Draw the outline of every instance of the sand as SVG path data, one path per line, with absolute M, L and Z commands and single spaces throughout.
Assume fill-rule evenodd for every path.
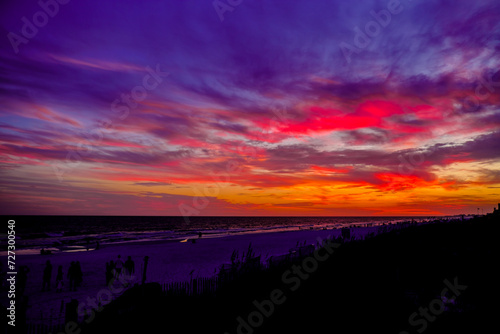
M 256 255 L 262 255 L 262 262 L 273 255 L 287 254 L 297 243 L 316 244 L 318 240 L 325 239 L 329 236 L 338 237 L 341 231 L 337 229 L 327 230 L 308 230 L 232 235 L 216 238 L 196 238 L 196 242 L 161 241 L 105 245 L 101 245 L 101 249 L 78 252 L 65 252 L 48 255 L 18 255 L 17 260 L 17 266 L 26 265 L 30 268 L 26 290 L 30 306 L 27 313 L 28 321 L 34 323 L 42 322 L 40 318 L 45 318 L 44 323 L 48 323 L 47 318 L 53 318 L 53 323 L 58 323 L 64 320 L 64 312 L 60 312 L 61 301 L 68 302 L 73 298 L 82 301 L 102 295 L 104 290 L 109 290 L 106 286 L 105 265 L 108 260 L 116 260 L 119 254 L 124 261 L 129 255 L 135 263 L 136 275 L 136 282 L 141 282 L 143 260 L 145 256 L 149 257 L 146 282 L 158 282 L 163 283 L 175 281 L 186 281 L 193 277 L 212 277 L 223 263 L 230 263 L 230 258 L 233 251 L 238 250 L 240 255 L 247 250 L 251 242 Z M 69 282 L 67 278 L 67 271 L 71 261 L 80 261 L 83 274 L 83 284 L 77 291 L 69 291 Z M 42 292 L 42 278 L 46 260 L 51 261 L 53 267 L 51 283 L 51 291 Z M 58 265 L 63 265 L 64 279 L 65 285 L 62 292 L 55 292 L 55 279 Z M 376 227 L 352 229 L 354 236 L 360 237 L 368 233 L 376 231 Z M 113 299 L 119 294 L 115 292 Z

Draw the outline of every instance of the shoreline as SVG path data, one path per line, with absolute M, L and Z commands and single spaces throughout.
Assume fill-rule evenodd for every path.
M 107 232 L 102 234 L 80 235 L 70 235 L 66 236 L 61 233 L 46 233 L 48 238 L 32 239 L 25 239 L 19 238 L 17 242 L 16 254 L 21 256 L 28 255 L 40 255 L 41 249 L 50 250 L 53 254 L 65 252 L 71 252 L 86 251 L 87 247 L 91 250 L 95 250 L 97 240 L 102 248 L 111 245 L 119 245 L 126 244 L 135 245 L 144 243 L 165 242 L 175 242 L 187 239 L 197 239 L 198 233 L 202 233 L 204 238 L 223 238 L 228 236 L 237 235 L 269 233 L 296 231 L 312 229 L 337 229 L 345 227 L 356 228 L 370 226 L 377 226 L 398 224 L 404 221 L 409 221 L 414 220 L 419 223 L 423 221 L 442 219 L 455 219 L 458 217 L 450 216 L 444 216 L 442 217 L 406 217 L 394 217 L 394 220 L 390 220 L 369 222 L 339 222 L 320 224 L 291 225 L 291 226 L 284 225 L 257 227 L 235 228 L 223 229 L 225 228 L 184 230 L 167 230 L 134 232 L 126 231 Z M 0 256 L 7 256 L 6 244 L 1 246 L 6 250 L 0 250 Z M 117 238 L 110 241 L 105 239 L 112 235 Z M 88 245 L 85 241 L 88 239 L 92 241 Z M 29 245 L 22 245 L 25 241 Z M 48 241 L 49 237 L 54 239 Z
M 484 233 L 498 226 L 492 219 L 479 218 L 472 221 L 436 221 L 399 229 L 360 241 L 336 244 L 340 247 L 328 247 L 313 255 L 306 253 L 288 261 L 261 268 L 242 267 L 243 271 L 228 281 L 215 281 L 217 289 L 213 295 L 209 284 L 208 294 L 194 295 L 189 292 L 194 283 L 172 285 L 168 294 L 162 293 L 164 287 L 154 282 L 132 288 L 107 307 L 87 326 L 82 322 L 83 333 L 107 333 L 120 323 L 122 330 L 153 331 L 167 313 L 173 327 L 183 326 L 185 332 L 251 333 L 253 329 L 266 333 L 286 332 L 295 333 L 318 332 L 327 328 L 342 332 L 364 332 L 371 331 L 407 333 L 419 328 L 419 322 L 407 320 L 415 315 L 429 321 L 429 333 L 457 333 L 465 325 L 469 332 L 493 313 L 490 288 L 495 284 L 494 266 L 484 264 L 480 259 L 492 261 L 496 233 Z M 441 300 L 443 286 L 448 288 L 446 298 L 451 297 L 451 293 L 460 298 Z M 423 318 L 419 310 L 431 309 L 433 317 Z M 440 300 L 443 306 L 435 306 Z M 433 322 L 434 316 L 440 320 Z
M 105 263 L 116 258 L 120 254 L 124 260 L 130 255 L 135 264 L 137 280 L 141 281 L 142 264 L 144 256 L 149 256 L 148 270 L 146 282 L 157 282 L 161 283 L 180 282 L 188 280 L 192 277 L 212 277 L 223 264 L 230 263 L 231 254 L 235 251 L 243 254 L 251 243 L 256 255 L 260 255 L 263 262 L 270 256 L 285 254 L 298 243 L 315 244 L 318 237 L 323 238 L 340 235 L 340 229 L 330 230 L 303 230 L 269 233 L 259 233 L 239 235 L 232 235 L 222 238 L 205 238 L 197 239 L 196 243 L 165 241 L 150 241 L 134 243 L 132 247 L 130 243 L 106 245 L 96 251 L 70 252 L 63 252 L 50 255 L 20 255 L 17 260 L 18 266 L 25 265 L 30 268 L 26 290 L 26 294 L 29 298 L 30 307 L 27 312 L 27 318 L 31 321 L 36 321 L 36 319 L 58 314 L 62 299 L 66 303 L 72 299 L 83 300 L 96 295 L 101 289 L 105 288 Z M 64 280 L 65 286 L 60 294 L 53 291 L 41 292 L 44 265 L 49 259 L 53 267 L 52 278 L 52 286 L 54 286 L 56 270 L 59 265 L 63 265 Z M 77 291 L 68 291 L 67 270 L 71 261 L 80 261 L 83 273 L 83 284 Z
M 26 313 L 30 322 L 40 318 L 61 316 L 59 311 L 61 302 L 66 303 L 73 299 L 82 301 L 94 296 L 105 287 L 105 262 L 116 259 L 119 254 L 125 262 L 128 256 L 135 262 L 136 282 L 141 282 L 142 264 L 145 256 L 149 257 L 146 282 L 166 283 L 187 281 L 191 278 L 214 276 L 222 265 L 230 263 L 231 254 L 235 251 L 243 255 L 251 243 L 255 256 L 261 256 L 261 262 L 265 262 L 269 257 L 286 254 L 298 244 L 316 245 L 318 241 L 331 237 L 335 238 L 341 236 L 342 228 L 322 229 L 300 229 L 292 231 L 276 231 L 260 233 L 230 234 L 223 237 L 209 237 L 193 238 L 196 242 L 182 242 L 178 240 L 152 240 L 103 245 L 99 250 L 94 250 L 75 252 L 60 252 L 49 255 L 31 254 L 18 256 L 17 266 L 26 265 L 30 269 L 26 291 L 31 306 Z M 52 265 L 52 287 L 54 284 L 58 265 L 63 265 L 65 287 L 61 293 L 57 293 L 53 290 L 48 292 L 41 292 L 44 265 L 48 259 Z M 80 261 L 83 273 L 83 284 L 77 291 L 68 291 L 67 270 L 71 261 Z M 403 228 L 403 224 L 383 224 L 375 226 L 350 228 L 352 237 L 359 240 L 371 233 L 377 234 L 381 228 L 390 229 Z M 406 226 L 420 225 L 420 222 Z

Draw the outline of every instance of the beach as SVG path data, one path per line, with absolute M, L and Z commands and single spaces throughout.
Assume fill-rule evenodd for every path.
M 437 221 L 428 223 L 381 227 L 377 236 L 354 241 L 350 238 L 334 241 L 316 252 L 292 258 L 282 263 L 261 268 L 242 267 L 242 273 L 227 281 L 222 279 L 216 294 L 193 295 L 188 293 L 161 293 L 162 286 L 153 282 L 129 289 L 89 321 L 79 322 L 83 333 L 136 332 L 152 332 L 164 327 L 165 331 L 181 328 L 184 333 L 310 333 L 329 331 L 339 333 L 363 333 L 371 331 L 393 333 L 460 333 L 484 332 L 493 322 L 495 298 L 494 252 L 498 226 L 491 219 L 479 218 L 474 220 Z M 342 231 L 306 230 L 293 233 L 258 235 L 252 238 L 257 250 L 261 242 L 270 250 L 268 242 L 285 243 L 297 237 L 313 237 Z M 224 244 L 233 246 L 250 239 L 237 240 L 231 236 Z M 370 230 L 362 228 L 352 228 L 351 233 L 360 235 Z
M 26 294 L 29 298 L 29 307 L 27 313 L 28 321 L 36 323 L 51 317 L 55 322 L 64 316 L 64 310 L 61 314 L 61 301 L 68 302 L 73 298 L 81 302 L 97 296 L 100 290 L 106 289 L 106 279 L 105 274 L 106 262 L 117 259 L 119 254 L 124 262 L 129 255 L 135 264 L 135 277 L 133 282 L 141 283 L 144 257 L 149 256 L 146 282 L 157 282 L 162 283 L 186 281 L 193 277 L 210 277 L 216 274 L 221 265 L 230 262 L 231 255 L 235 250 L 242 256 L 251 244 L 254 252 L 264 263 L 270 256 L 288 254 L 290 249 L 298 245 L 316 245 L 319 240 L 340 236 L 341 229 L 309 229 L 303 230 L 283 232 L 253 233 L 220 237 L 194 237 L 188 240 L 139 242 L 122 244 L 103 245 L 97 250 L 57 253 L 49 255 L 18 255 L 18 265 L 26 265 L 30 270 L 27 281 Z M 69 284 L 67 274 L 71 261 L 79 261 L 83 272 L 83 282 L 77 291 L 69 291 Z M 52 263 L 51 291 L 42 291 L 43 272 L 47 259 Z M 58 265 L 63 266 L 64 280 L 63 292 L 55 292 L 55 281 Z M 351 228 L 353 238 L 360 238 L 369 233 L 376 232 L 377 227 Z
M 478 230 L 464 232 L 469 220 L 438 219 L 375 225 L 369 224 L 353 226 L 349 228 L 305 227 L 294 230 L 264 230 L 236 233 L 196 235 L 180 240 L 138 240 L 100 245 L 99 249 L 72 251 L 62 251 L 47 255 L 35 254 L 24 254 L 16 257 L 17 267 L 26 266 L 29 270 L 25 293 L 28 298 L 26 321 L 30 328 L 47 326 L 42 332 L 60 330 L 68 321 L 68 306 L 71 301 L 77 300 L 75 318 L 86 332 L 93 332 L 101 326 L 103 331 L 122 312 L 132 312 L 130 321 L 137 326 L 137 318 L 146 317 L 151 325 L 166 312 L 171 320 L 189 319 L 191 313 L 206 320 L 220 314 L 215 326 L 222 330 L 235 326 L 234 319 L 245 312 L 254 299 L 259 300 L 276 287 L 290 293 L 299 276 L 295 276 L 295 265 L 306 266 L 304 258 L 313 254 L 299 255 L 298 247 L 313 246 L 317 249 L 322 242 L 331 238 L 341 247 L 335 251 L 334 259 L 320 266 L 322 274 L 315 275 L 320 285 L 308 283 L 303 291 L 306 297 L 308 289 L 314 289 L 311 296 L 328 291 L 332 295 L 346 299 L 336 306 L 338 312 L 346 312 L 343 302 L 351 308 L 369 308 L 351 300 L 350 293 L 359 294 L 363 291 L 373 295 L 367 305 L 376 308 L 377 302 L 383 302 L 386 293 L 399 303 L 403 302 L 405 308 L 398 317 L 399 325 L 404 325 L 404 314 L 429 298 L 420 287 L 434 285 L 435 281 L 422 282 L 429 279 L 424 272 L 439 271 L 438 277 L 455 274 L 467 278 L 467 270 L 456 266 L 455 251 L 464 254 L 462 240 L 469 235 L 478 241 Z M 161 294 L 170 283 L 185 283 L 197 278 L 207 278 L 210 283 L 223 265 L 230 266 L 233 253 L 240 259 L 247 253 L 249 246 L 264 267 L 250 272 L 250 276 L 239 278 L 217 286 L 217 292 L 200 295 L 177 294 L 178 288 Z M 126 275 L 107 286 L 106 265 L 110 260 L 117 261 L 119 254 L 124 263 L 129 256 L 135 264 L 135 272 L 130 279 Z M 80 262 L 84 280 L 76 292 L 69 289 L 68 270 L 72 261 Z M 52 263 L 51 291 L 42 291 L 43 273 L 47 260 Z M 85 312 L 95 310 L 116 299 L 104 312 L 98 311 L 99 321 L 90 321 L 89 327 L 85 327 L 90 314 Z M 59 266 L 63 268 L 64 286 L 61 292 L 55 292 L 56 273 Z M 267 265 L 271 257 L 289 254 L 295 251 L 297 255 L 279 264 Z M 145 308 L 132 311 L 139 306 L 126 306 L 135 298 L 144 298 Z M 313 301 L 287 303 L 288 311 L 294 313 L 292 305 L 303 307 Z M 148 257 L 145 285 L 142 284 L 144 258 Z M 137 296 L 148 289 L 155 289 L 153 294 Z M 130 284 L 122 289 L 123 280 Z M 320 258 L 328 254 L 322 249 Z M 443 243 L 445 235 L 451 239 Z M 430 267 L 426 264 L 429 260 L 434 264 Z

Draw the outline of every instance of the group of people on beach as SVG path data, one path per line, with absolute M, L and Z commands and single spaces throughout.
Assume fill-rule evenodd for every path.
M 106 263 L 106 284 L 108 285 L 113 279 L 117 279 L 124 275 L 130 277 L 135 273 L 135 264 L 130 255 L 124 262 L 119 254 L 117 259 Z M 66 277 L 69 281 L 69 291 L 77 291 L 77 288 L 81 287 L 83 280 L 83 273 L 81 267 L 80 261 L 71 261 Z M 51 289 L 53 266 L 49 259 L 47 260 L 43 271 L 42 291 L 50 291 Z M 30 271 L 27 266 L 21 266 L 17 278 L 17 290 L 20 295 L 23 295 L 26 285 L 27 278 Z M 56 292 L 62 292 L 64 285 L 64 280 L 63 265 L 58 265 L 55 281 L 55 286 Z M 0 273 L 4 276 L 4 271 L 0 269 Z
M 77 287 L 80 287 L 83 280 L 83 273 L 81 269 L 80 261 L 72 261 L 68 270 L 67 277 L 69 280 L 69 291 L 76 291 Z M 43 272 L 43 280 L 42 291 L 46 290 L 50 291 L 51 285 L 52 269 L 52 265 L 48 259 Z M 64 285 L 64 281 L 63 266 L 59 265 L 57 272 L 55 283 L 56 288 L 56 292 L 61 292 Z
M 106 285 L 109 285 L 112 280 L 118 278 L 122 275 L 132 276 L 135 272 L 135 264 L 130 255 L 125 262 L 121 259 L 121 255 L 119 255 L 115 261 L 111 260 L 110 262 L 106 262 Z

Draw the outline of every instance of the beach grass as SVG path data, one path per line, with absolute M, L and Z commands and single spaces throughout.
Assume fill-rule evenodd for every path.
M 138 286 L 113 302 L 91 322 L 82 327 L 84 333 L 124 332 L 153 330 L 159 326 L 167 330 L 177 328 L 184 333 L 309 333 L 328 331 L 342 333 L 390 332 L 395 333 L 459 333 L 483 332 L 493 321 L 496 291 L 496 272 L 498 225 L 494 220 L 483 217 L 470 220 L 422 225 L 386 233 L 366 240 L 339 244 L 327 258 L 328 250 L 321 250 L 324 261 L 311 261 L 312 255 L 302 256 L 280 266 L 274 266 L 247 272 L 223 286 L 217 294 L 197 296 L 163 296 L 161 285 Z M 441 294 L 446 289 L 446 304 Z

